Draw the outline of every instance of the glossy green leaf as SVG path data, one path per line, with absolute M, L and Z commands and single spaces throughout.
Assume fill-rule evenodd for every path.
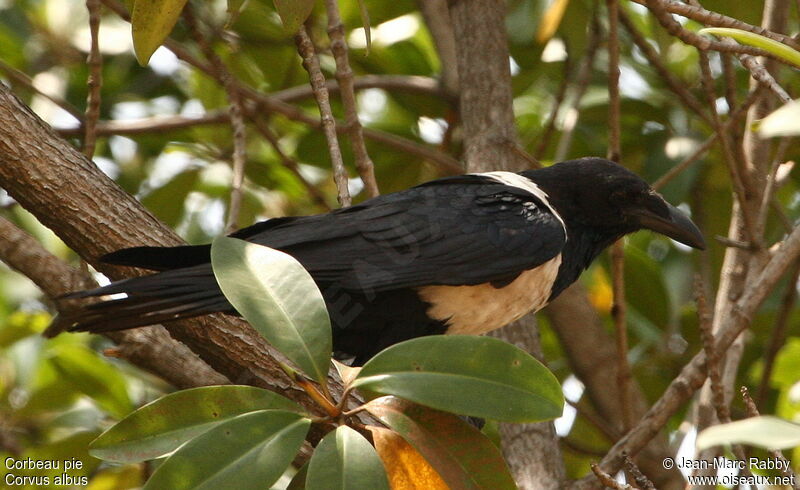
M 224 294 L 238 312 L 272 344 L 297 365 L 308 375 L 322 384 L 326 382 L 332 347 L 330 320 L 322 296 L 308 272 L 292 257 L 280 251 L 228 237 L 218 237 L 212 244 L 211 257 L 215 275 Z
M 800 52 L 782 43 L 749 31 L 740 30 L 742 29 L 714 27 L 702 29 L 698 32 L 701 34 L 710 34 L 723 37 L 730 37 L 743 44 L 760 48 L 784 60 L 797 66 L 800 66 Z
M 161 464 L 143 488 L 148 489 L 240 490 L 269 488 L 282 475 L 293 459 L 304 440 L 311 421 L 296 413 L 278 410 L 264 410 L 238 416 L 219 425 L 188 442 Z
M 346 426 L 339 426 L 336 430 L 326 435 L 315 450 L 309 463 L 306 484 L 308 490 L 363 489 L 378 490 L 389 490 L 389 486 L 383 465 L 374 448 L 364 437 L 354 430 Z
M 639 248 L 628 245 L 625 249 L 625 257 L 626 265 L 624 272 L 626 296 L 630 304 L 655 325 L 666 325 L 670 320 L 671 303 L 664 279 L 663 272 L 656 261 Z
M 187 441 L 223 422 L 236 416 L 253 411 L 268 409 L 301 410 L 293 402 L 271 391 L 249 386 L 222 385 L 189 389 L 169 394 L 140 408 L 106 431 L 91 444 L 91 454 L 98 458 L 113 462 L 134 463 L 161 457 L 173 451 Z
M 135 54 L 138 61 L 142 66 L 146 65 L 154 52 L 164 41 L 168 37 L 179 17 L 187 0 L 136 0 L 133 7 L 131 18 L 132 34 Z
M 315 0 L 273 0 L 276 9 L 287 32 L 292 34 L 296 33 L 309 16 L 313 8 Z
M 724 424 L 713 426 L 704 430 L 698 435 L 696 443 L 698 449 L 702 450 L 713 446 L 725 444 L 743 444 L 770 449 L 782 449 L 800 446 L 800 425 L 772 416 L 759 416 Z
M 423 407 L 394 397 L 382 397 L 368 403 L 366 407 L 368 411 L 410 443 L 428 462 L 451 488 L 468 489 L 515 489 L 516 486 L 503 457 L 499 449 L 481 432 L 457 416 Z
M 52 349 L 50 361 L 63 381 L 70 383 L 73 387 L 96 401 L 98 405 L 120 419 L 127 414 L 134 408 L 127 392 L 127 383 L 119 371 L 109 366 L 108 362 L 92 350 L 80 345 L 61 345 Z
M 376 393 L 393 395 L 438 409 L 461 414 L 512 422 L 531 422 L 555 418 L 561 414 L 564 401 L 560 385 L 554 375 L 538 361 L 522 350 L 501 340 L 489 337 L 453 335 L 423 337 L 397 344 L 381 352 L 365 364 L 352 385 Z
M 757 129 L 758 133 L 762 138 L 792 136 L 800 135 L 800 100 L 795 100 L 787 103 L 764 118 L 757 124 Z

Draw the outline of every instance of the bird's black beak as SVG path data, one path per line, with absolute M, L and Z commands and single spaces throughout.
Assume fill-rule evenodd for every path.
M 649 210 L 645 210 L 636 214 L 642 227 L 664 235 L 686 245 L 697 249 L 704 250 L 706 246 L 705 241 L 702 234 L 690 218 L 677 208 L 665 202 L 668 209 L 668 217 L 663 217 Z

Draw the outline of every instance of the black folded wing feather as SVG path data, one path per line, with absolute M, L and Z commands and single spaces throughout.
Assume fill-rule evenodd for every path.
M 472 285 L 490 282 L 498 287 L 511 281 L 522 271 L 533 268 L 551 259 L 560 252 L 566 240 L 564 225 L 537 196 L 517 187 L 505 185 L 479 175 L 469 175 L 436 181 L 398 193 L 385 195 L 355 206 L 323 215 L 269 220 L 238 231 L 233 236 L 281 250 L 294 256 L 309 272 L 323 289 L 330 286 L 360 294 L 367 294 L 432 285 Z M 105 315 L 109 324 L 102 329 L 128 328 L 135 323 L 142 325 L 217 311 L 231 310 L 214 281 L 209 262 L 209 246 L 170 248 L 140 247 L 118 251 L 103 258 L 110 263 L 136 266 L 164 271 L 153 275 L 130 279 L 74 295 L 80 297 L 125 293 L 129 297 L 91 305 L 74 319 L 75 328 L 99 331 Z

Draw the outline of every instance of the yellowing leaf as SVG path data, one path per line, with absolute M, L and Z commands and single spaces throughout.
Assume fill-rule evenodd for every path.
M 588 292 L 589 300 L 597 311 L 605 313 L 609 313 L 613 303 L 613 292 L 609 278 L 606 272 L 600 267 L 595 267 L 591 272 L 591 279 L 588 285 Z
M 145 66 L 156 49 L 161 45 L 171 32 L 180 15 L 187 0 L 135 0 L 131 17 L 132 33 L 135 54 L 140 65 Z
M 351 367 L 333 359 L 332 362 L 340 377 L 342 381 L 345 385 L 349 385 L 358 375 L 360 371 L 361 367 Z
M 569 3 L 569 0 L 555 0 L 547 9 L 544 13 L 536 34 L 536 43 L 543 44 L 551 39 L 557 30 L 563 18 L 566 9 Z
M 448 487 L 436 471 L 430 465 L 423 456 L 399 435 L 391 430 L 375 426 L 369 426 L 377 452 L 384 464 L 391 488 L 395 490 L 448 490 Z
M 489 488 L 496 490 L 511 490 L 517 488 L 499 449 L 485 435 L 455 415 L 431 409 L 389 396 L 370 401 L 365 407 L 369 413 L 373 415 L 408 442 L 436 471 L 443 481 L 453 488 L 465 490 L 477 490 Z

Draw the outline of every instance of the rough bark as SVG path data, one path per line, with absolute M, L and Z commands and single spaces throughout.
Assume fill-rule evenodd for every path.
M 456 53 L 460 91 L 461 122 L 464 132 L 465 150 L 464 159 L 466 170 L 472 172 L 495 170 L 521 170 L 526 166 L 514 150 L 518 143 L 512 105 L 511 80 L 508 48 L 505 27 L 505 3 L 494 0 L 461 0 L 450 4 L 450 12 L 454 33 L 457 40 Z M 545 423 L 511 426 L 504 423 L 501 427 L 504 453 L 519 486 L 524 489 L 560 488 L 565 476 L 559 445 L 552 423 Z M 542 359 L 535 316 L 530 315 L 497 332 L 497 336 L 517 344 Z
M 228 384 L 227 378 L 212 369 L 183 344 L 171 338 L 162 327 L 149 327 L 132 331 L 114 332 L 106 335 L 118 344 L 115 355 L 125 359 L 137 366 L 158 376 L 179 388 L 186 388 L 211 385 Z M 0 260 L 30 279 L 51 299 L 72 291 L 86 287 L 92 287 L 96 284 L 89 274 L 68 265 L 44 249 L 37 240 L 4 218 L 0 217 Z
M 441 65 L 440 72 L 440 82 L 446 94 L 455 94 L 459 92 L 459 87 L 456 54 L 456 44 L 449 12 L 446 0 L 419 0 L 417 3 L 430 33 L 434 41 Z
M 726 251 L 721 271 L 721 278 L 715 305 L 712 331 L 716 336 L 721 329 L 732 321 L 732 307 L 745 293 L 748 286 L 761 271 L 766 252 L 758 248 L 763 240 L 763 223 L 757 223 L 753 230 L 758 236 L 750 236 L 746 226 L 745 213 L 752 217 L 760 214 L 770 160 L 771 141 L 760 139 L 755 131 L 745 131 L 742 141 L 742 150 L 736 171 L 740 176 L 745 189 L 744 198 L 734 200 L 728 238 L 751 244 L 751 249 L 729 247 Z M 719 352 L 719 369 L 723 378 L 723 404 L 728 407 L 733 397 L 735 380 L 744 347 L 745 337 L 741 335 L 727 352 Z M 783 32 L 788 18 L 790 4 L 786 2 L 767 0 L 764 5 L 762 27 L 772 32 Z M 708 379 L 702 389 L 696 409 L 696 421 L 698 430 L 720 422 L 716 415 L 713 390 Z M 775 109 L 775 100 L 765 94 L 748 109 L 746 127 L 750 127 Z M 698 454 L 698 459 L 710 460 L 722 454 L 720 448 L 710 448 Z M 765 65 L 773 73 L 777 64 L 770 62 Z M 757 88 L 758 82 L 751 78 L 751 89 Z M 700 471 L 702 475 L 713 474 L 709 471 Z
M 99 270 L 114 280 L 137 273 L 135 269 L 109 266 L 98 262 L 97 258 L 103 254 L 120 248 L 138 245 L 174 245 L 182 243 L 177 236 L 107 177 L 90 161 L 59 137 L 6 87 L 0 83 L 0 184 L 12 197 L 64 240 L 66 244 Z M 186 345 L 214 369 L 235 383 L 259 386 L 278 392 L 296 401 L 314 413 L 318 413 L 316 405 L 298 388 L 292 385 L 275 360 L 284 358 L 242 320 L 223 315 L 211 315 L 206 317 L 169 323 L 169 334 Z M 332 390 L 341 394 L 341 385 L 332 380 Z

